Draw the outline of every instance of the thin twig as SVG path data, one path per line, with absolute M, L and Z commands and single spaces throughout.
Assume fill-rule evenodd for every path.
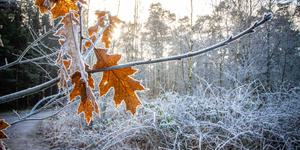
M 18 114 L 16 110 L 13 110 L 13 111 L 18 117 L 20 121 L 21 118 L 19 114 Z
M 109 24 L 108 22 L 107 25 L 106 23 L 99 34 L 97 34 L 97 36 L 93 44 L 87 49 L 85 54 L 83 56 L 84 59 L 87 57 L 90 52 L 94 47 L 94 46 L 98 41 L 105 30 Z
M 48 116 L 41 118 L 27 118 L 29 117 L 34 114 L 28 114 L 28 115 L 24 117 L 19 120 L 15 121 L 9 124 L 11 125 L 15 125 L 13 124 L 19 123 L 24 121 L 35 120 L 42 120 L 52 117 L 56 115 L 66 108 L 80 101 L 81 100 L 77 100 L 73 101 L 72 103 L 70 103 L 62 108 L 56 112 Z
M 30 49 L 32 46 L 45 37 L 49 34 L 53 32 L 60 24 L 60 20 L 59 22 L 56 26 L 41 36 L 29 45 L 23 52 L 17 60 L 13 62 L 6 65 L 0 67 L 0 70 L 2 70 L 15 65 L 22 60 L 22 59 L 25 55 Z
M 57 55 L 59 52 L 60 51 L 57 51 L 51 54 L 46 55 L 41 57 L 30 59 L 29 59 L 22 61 L 21 61 L 16 64 L 22 64 L 34 61 L 41 60 L 41 59 L 53 56 Z
M 79 40 L 80 44 L 79 42 L 80 45 L 79 50 L 80 48 L 80 53 L 82 53 L 83 38 L 83 29 L 82 14 L 82 10 L 83 6 L 82 5 L 78 0 L 77 5 L 77 6 L 79 10 L 78 11 L 79 15 L 80 27 L 80 42 Z

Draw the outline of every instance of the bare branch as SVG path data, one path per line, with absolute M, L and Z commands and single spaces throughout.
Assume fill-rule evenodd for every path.
M 20 119 L 15 121 L 10 124 L 11 125 L 13 125 L 20 122 L 31 120 L 43 120 L 51 117 L 56 115 L 66 108 L 80 101 L 79 99 L 77 100 L 72 102 L 67 104 L 67 105 L 62 108 L 56 112 L 46 117 L 42 118 L 29 118 L 29 117 L 42 111 L 44 108 L 37 110 L 33 112 L 31 112 L 25 116 L 21 118 Z M 54 102 L 57 102 L 65 98 L 67 98 L 65 97 L 67 96 L 63 97 L 59 99 L 58 99 Z M 52 106 L 55 103 L 53 102 L 52 104 L 47 106 L 48 107 Z
M 79 50 L 80 48 L 80 53 L 82 53 L 83 38 L 83 31 L 82 16 L 82 10 L 83 6 L 82 5 L 78 0 L 77 5 L 77 6 L 79 10 L 78 10 L 80 25 L 80 45 Z
M 13 110 L 13 112 L 17 115 L 19 119 L 21 119 L 20 115 L 16 112 L 18 111 Z
M 44 90 L 54 85 L 59 82 L 60 78 L 61 77 L 57 77 L 57 78 L 51 80 L 47 82 L 40 85 L 36 86 L 32 88 L 30 88 L 17 92 L 7 95 L 0 97 L 0 104 L 8 102 L 13 100 L 19 98 L 29 95 L 33 94 L 40 91 Z
M 45 37 L 49 34 L 53 32 L 60 24 L 60 21 L 56 26 L 41 36 L 29 45 L 23 52 L 17 60 L 13 62 L 6 65 L 0 67 L 0 70 L 2 70 L 15 65 L 19 63 L 17 62 L 20 62 L 22 59 L 32 46 Z
M 123 68 L 139 65 L 156 63 L 174 60 L 180 60 L 184 58 L 187 58 L 202 54 L 213 50 L 218 48 L 224 46 L 228 45 L 229 43 L 234 41 L 242 37 L 243 36 L 254 32 L 254 29 L 259 26 L 270 20 L 272 17 L 272 13 L 268 13 L 270 14 L 265 14 L 262 20 L 258 22 L 255 22 L 254 25 L 237 35 L 229 38 L 227 40 L 212 46 L 199 51 L 191 52 L 186 54 L 164 58 L 157 59 L 151 60 L 141 61 L 124 64 L 114 66 L 101 69 L 88 70 L 87 72 L 90 73 L 100 72 L 105 71 Z
M 106 23 L 99 34 L 97 34 L 97 36 L 93 44 L 87 49 L 85 54 L 83 56 L 84 60 L 88 55 L 89 53 L 94 47 L 94 46 L 100 38 L 103 33 L 107 27 L 107 26 L 111 24 L 107 23 Z
M 51 54 L 50 54 L 40 57 L 32 59 L 28 59 L 23 61 L 19 61 L 18 63 L 15 64 L 21 64 L 30 62 L 39 60 L 45 58 L 57 55 L 59 52 L 60 51 L 57 51 L 55 52 Z
M 43 102 L 49 99 L 51 99 L 55 98 L 55 99 L 60 96 L 66 93 L 64 92 L 60 93 L 59 93 L 55 95 L 49 96 L 41 100 L 36 104 L 35 105 L 31 110 L 30 113 L 34 113 L 37 107 Z M 48 103 L 44 105 L 45 107 Z

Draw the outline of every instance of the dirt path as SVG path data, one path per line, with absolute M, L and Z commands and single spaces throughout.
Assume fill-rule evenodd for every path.
M 9 127 L 5 130 L 3 130 L 9 138 L 10 139 L 3 139 L 4 143 L 6 143 L 6 147 L 12 150 L 40 150 L 49 149 L 46 144 L 45 146 L 38 137 L 36 133 L 37 128 L 40 124 L 41 126 L 42 120 L 35 120 L 33 121 L 25 121 L 15 124 L 14 125 Z M 6 123 L 10 123 L 18 119 L 18 118 L 15 114 L 9 113 L 11 114 L 0 114 L 0 119 L 5 119 Z M 32 116 L 32 118 L 39 118 L 47 116 L 55 112 L 50 110 L 46 110 L 36 115 Z M 22 117 L 26 115 L 26 113 L 21 113 L 20 116 Z

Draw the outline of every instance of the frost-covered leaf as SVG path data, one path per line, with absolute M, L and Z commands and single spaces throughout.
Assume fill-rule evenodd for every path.
M 96 36 L 94 35 L 90 37 L 89 40 L 91 40 L 86 42 L 84 47 L 83 48 L 83 54 L 86 53 L 87 48 L 91 46 L 93 44 L 90 42 L 94 42 L 96 40 Z
M 2 131 L 1 130 L 5 130 L 6 128 L 10 126 L 10 125 L 3 120 L 0 120 L 0 135 L 0 139 L 3 139 L 8 138 L 6 134 Z
M 137 70 L 132 69 L 131 67 L 126 67 L 128 68 L 124 68 L 107 71 L 103 72 L 103 76 L 101 81 L 99 85 L 100 91 L 100 96 L 102 96 L 108 92 L 110 88 L 114 88 L 115 93 L 114 94 L 114 99 L 116 106 L 116 107 L 124 100 L 126 104 L 126 110 L 130 110 L 132 114 L 135 114 L 138 105 L 142 105 L 140 101 L 135 93 L 136 90 L 145 90 L 143 86 L 139 83 L 141 82 L 135 80 L 130 77 L 129 76 L 134 74 Z M 120 60 L 121 56 L 117 54 L 113 55 L 108 55 L 106 49 L 93 49 L 95 50 L 95 54 L 97 58 L 97 62 L 93 67 L 93 69 L 98 69 L 105 68 L 117 65 L 117 62 Z
M 81 102 L 78 108 L 78 114 L 83 113 L 81 112 L 85 113 L 85 117 L 87 120 L 88 124 L 89 124 L 91 119 L 93 116 L 92 112 L 95 111 L 99 116 L 99 111 L 97 103 L 95 101 L 95 97 L 92 91 L 91 87 L 91 85 L 93 89 L 94 82 L 95 81 L 91 78 L 88 79 L 88 82 L 81 78 L 81 73 L 79 72 L 75 72 L 72 76 L 72 84 L 75 84 L 75 86 L 71 93 L 70 94 L 70 101 L 74 100 L 76 98 L 74 97 L 80 96 L 81 98 Z
M 124 23 L 124 22 L 120 20 L 117 16 L 111 16 L 109 12 L 105 11 L 96 11 L 96 13 L 94 13 L 98 16 L 97 19 L 98 19 L 96 25 L 93 26 L 88 29 L 88 35 L 90 36 L 94 33 L 98 33 L 100 27 L 105 27 L 103 26 L 107 23 L 109 23 L 109 24 L 104 31 L 101 39 L 104 44 L 105 42 L 105 47 L 108 48 L 109 48 L 109 44 L 111 43 L 111 39 L 113 38 L 114 29 L 116 26 L 116 24 Z M 106 20 L 106 15 L 109 18 L 107 19 Z
M 63 36 L 64 38 L 63 42 L 61 42 L 62 46 L 61 47 L 61 51 L 57 61 L 60 66 L 59 74 L 61 78 L 59 85 L 67 92 L 68 88 L 67 83 L 69 76 L 71 76 L 72 84 L 76 84 L 74 88 L 70 94 L 70 101 L 72 101 L 75 97 L 80 96 L 81 98 L 81 102 L 78 108 L 78 114 L 85 113 L 85 117 L 89 123 L 93 115 L 92 112 L 94 111 L 99 114 L 97 103 L 95 101 L 95 97 L 92 92 L 92 88 L 94 88 L 94 81 L 91 75 L 86 73 L 86 69 L 89 70 L 88 66 L 84 64 L 79 48 L 78 37 L 79 22 L 73 13 L 69 13 L 63 18 L 62 23 L 65 25 L 59 29 L 55 34 L 57 36 Z M 62 60 L 64 54 L 68 54 L 71 58 L 70 60 Z
M 62 87 L 65 92 L 66 92 L 67 96 L 69 94 L 68 90 L 68 86 L 67 82 L 69 78 L 68 71 L 70 70 L 66 68 L 69 68 L 69 65 L 71 60 L 65 60 L 61 61 L 63 60 L 59 58 L 61 57 L 59 57 L 57 61 L 59 63 L 60 67 L 59 72 L 58 70 L 58 75 L 61 77 L 59 82 L 58 85 L 61 89 Z M 60 56 L 62 55 L 58 55 Z
M 107 12 L 105 11 L 97 11 L 94 13 L 98 16 L 97 19 L 97 23 L 93 26 L 89 28 L 88 29 L 88 34 L 90 37 L 93 33 L 97 33 L 99 28 L 100 27 L 104 27 L 105 21 L 105 17 Z
M 116 24 L 119 24 L 124 22 L 122 21 L 118 18 L 116 17 L 118 16 L 112 16 L 110 17 L 109 18 L 109 23 L 113 26 L 108 26 L 105 30 L 102 36 L 102 42 L 105 43 L 105 47 L 108 48 L 109 48 L 109 44 L 111 44 L 111 39 L 114 37 L 112 36 L 114 32 L 114 27 L 116 27 Z
M 78 11 L 78 9 L 76 5 L 76 2 L 79 1 L 84 4 L 86 4 L 87 3 L 83 0 L 36 0 L 35 5 L 39 6 L 39 8 L 42 14 L 43 13 L 49 11 L 51 11 L 53 18 L 54 19 L 61 16 L 65 16 L 66 14 L 70 12 L 70 10 Z
M 70 65 L 70 74 L 72 74 L 76 72 L 77 71 L 81 72 L 85 72 L 84 68 L 85 68 L 84 64 L 81 58 L 81 55 L 79 50 L 78 35 L 79 26 L 79 22 L 73 13 L 68 13 L 63 19 L 61 22 L 65 25 L 59 29 L 54 35 L 59 36 L 63 36 L 65 37 L 62 43 L 63 44 L 61 47 L 61 55 L 65 55 L 66 54 L 70 55 L 72 59 Z

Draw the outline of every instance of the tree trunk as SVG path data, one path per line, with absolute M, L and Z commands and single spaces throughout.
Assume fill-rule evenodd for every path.
M 193 64 L 192 57 L 190 57 L 189 62 L 189 80 L 188 84 L 189 82 L 188 93 L 190 95 L 192 95 L 192 88 L 191 90 L 192 86 L 192 73 L 193 67 L 192 69 L 193 65 L 192 67 Z M 191 35 L 190 40 L 191 44 L 190 48 L 190 52 L 193 52 L 193 43 L 194 45 L 193 41 L 194 43 L 193 39 L 194 41 L 193 36 L 193 5 L 192 0 L 191 1 L 191 15 L 190 13 L 191 17 L 191 27 L 190 25 L 191 31 Z

